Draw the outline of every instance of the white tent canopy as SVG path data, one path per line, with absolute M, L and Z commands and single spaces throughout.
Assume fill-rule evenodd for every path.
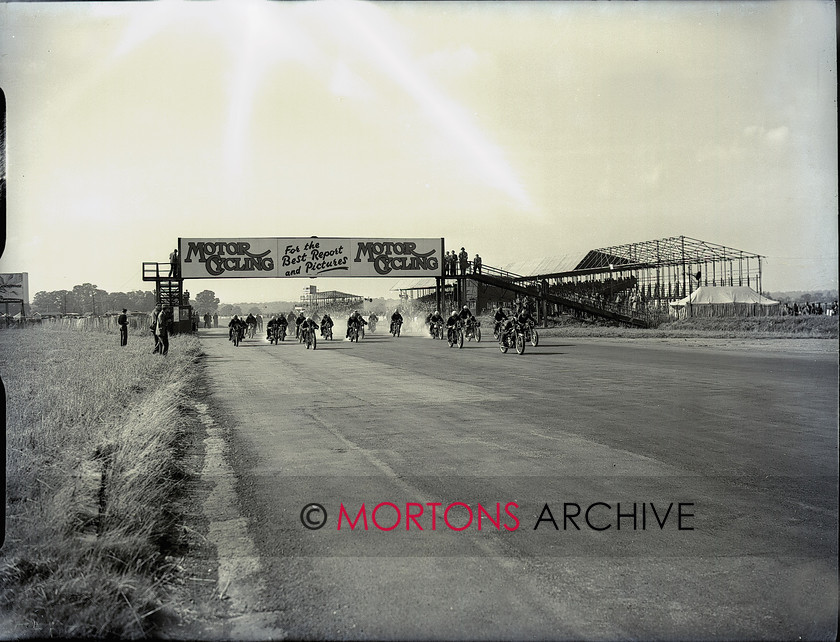
M 748 286 L 721 286 L 715 287 L 703 286 L 693 291 L 689 296 L 677 301 L 670 303 L 673 312 L 680 316 L 753 316 L 778 314 L 779 302 L 766 298 Z

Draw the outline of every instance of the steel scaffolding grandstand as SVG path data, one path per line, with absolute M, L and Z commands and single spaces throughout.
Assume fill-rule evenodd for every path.
M 300 297 L 301 304 L 311 308 L 321 309 L 326 308 L 362 306 L 365 298 L 359 295 L 349 294 L 332 290 L 328 291 L 314 291 L 314 288 Z
M 573 270 L 547 275 L 540 275 L 556 287 L 571 286 L 575 284 L 591 283 L 600 285 L 599 289 L 611 286 L 612 294 L 633 292 L 643 300 L 664 304 L 686 297 L 699 286 L 747 286 L 760 293 L 762 289 L 762 256 L 757 254 L 684 236 L 679 236 L 590 250 Z

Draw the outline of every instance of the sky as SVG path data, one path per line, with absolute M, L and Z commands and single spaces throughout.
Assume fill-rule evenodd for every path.
M 0 3 L 0 83 L 7 101 L 7 237 L 0 272 L 28 272 L 30 294 L 91 282 L 110 292 L 153 288 L 141 280 L 142 261 L 166 262 L 179 237 L 301 237 L 444 238 L 446 246 L 481 254 L 485 265 L 498 266 L 529 258 L 584 254 L 591 249 L 682 235 L 763 255 L 763 288 L 771 292 L 838 288 L 838 215 L 836 22 L 834 3 L 820 0 L 752 2 L 359 2 L 344 0 L 284 4 L 265 0 L 163 1 L 146 3 Z M 388 296 L 395 279 L 317 279 L 188 280 L 192 294 L 211 288 L 224 303 L 297 299 L 308 285 L 375 297 Z

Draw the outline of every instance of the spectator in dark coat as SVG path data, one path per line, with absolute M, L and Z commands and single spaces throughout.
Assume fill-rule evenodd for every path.
M 468 254 L 463 246 L 458 256 L 460 264 L 460 271 L 461 275 L 466 275 L 467 271 L 468 262 L 469 262 Z
M 128 324 L 127 309 L 123 309 L 121 314 L 118 318 L 118 323 L 120 327 L 120 346 L 127 346 L 128 328 Z

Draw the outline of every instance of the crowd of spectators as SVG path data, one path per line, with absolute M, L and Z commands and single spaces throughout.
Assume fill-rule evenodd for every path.
M 820 302 L 812 303 L 807 301 L 802 305 L 796 302 L 792 304 L 786 303 L 783 304 L 782 313 L 784 315 L 796 316 L 815 315 L 822 315 L 833 316 L 837 314 L 838 308 L 838 301 L 829 302 L 824 303 Z
M 453 250 L 444 254 L 443 260 L 444 276 L 453 276 L 471 274 L 482 274 L 482 259 L 477 253 L 471 262 L 469 256 L 464 247 L 461 247 L 460 252 Z

